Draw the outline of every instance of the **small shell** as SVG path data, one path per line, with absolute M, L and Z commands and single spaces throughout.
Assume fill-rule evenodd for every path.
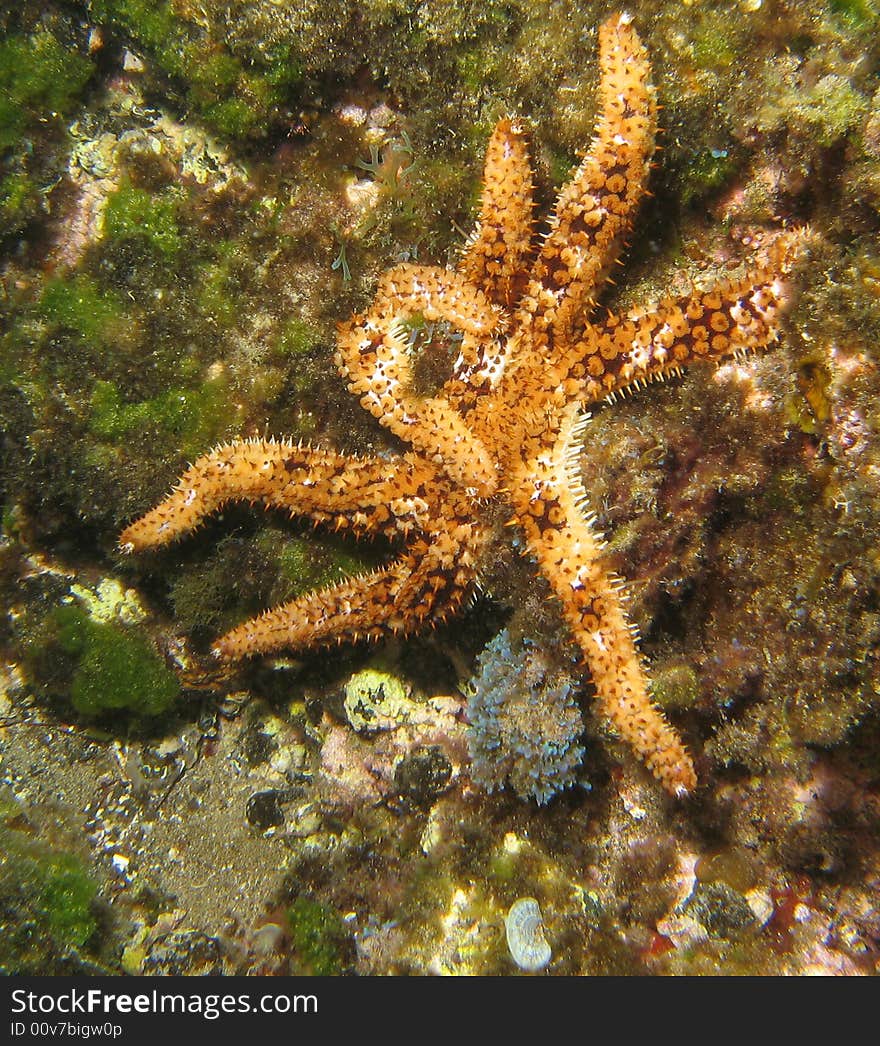
M 509 910 L 505 922 L 507 942 L 511 956 L 518 967 L 526 972 L 536 972 L 541 970 L 550 962 L 551 950 L 545 936 L 542 915 L 538 902 L 532 896 L 516 900 Z

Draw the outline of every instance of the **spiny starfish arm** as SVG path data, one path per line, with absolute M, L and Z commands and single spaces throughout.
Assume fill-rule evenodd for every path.
M 225 443 L 199 458 L 180 477 L 165 500 L 123 530 L 118 542 L 125 553 L 166 544 L 196 528 L 207 516 L 234 499 L 257 502 L 344 529 L 352 528 L 359 533 L 405 534 L 424 526 L 429 512 L 423 495 L 436 481 L 436 475 L 430 467 L 407 458 L 390 461 L 377 458 L 353 458 L 287 441 L 255 439 Z
M 503 118 L 496 125 L 487 147 L 484 166 L 483 191 L 479 218 L 458 266 L 458 271 L 464 274 L 473 286 L 480 287 L 491 301 L 509 308 L 522 290 L 524 273 L 532 249 L 533 231 L 533 177 L 524 128 L 519 122 Z
M 479 496 L 491 496 L 497 485 L 495 466 L 485 447 L 468 429 L 455 407 L 444 397 L 419 397 L 413 392 L 406 320 L 420 314 L 430 321 L 444 319 L 463 332 L 471 345 L 477 337 L 491 336 L 502 319 L 500 311 L 458 273 L 440 268 L 406 265 L 390 271 L 380 282 L 371 309 L 339 327 L 336 363 L 351 390 L 370 413 L 464 487 L 473 489 Z
M 481 536 L 477 528 L 462 524 L 440 532 L 432 543 L 419 540 L 398 560 L 386 568 L 350 579 L 322 591 L 313 592 L 274 608 L 236 627 L 218 640 L 214 648 L 215 655 L 227 661 L 287 648 L 296 649 L 367 639 L 374 640 L 423 628 L 427 620 L 440 621 L 458 609 L 473 583 L 475 576 L 475 560 Z
M 664 375 L 702 359 L 718 362 L 742 352 L 762 349 L 778 338 L 781 321 L 791 301 L 790 271 L 802 256 L 809 238 L 809 231 L 799 230 L 780 235 L 763 258 L 751 266 L 742 278 L 723 282 L 679 298 L 668 298 L 649 308 L 634 308 L 622 314 L 613 314 L 588 326 L 582 338 L 568 351 L 561 367 L 560 381 L 568 394 L 592 401 Z
M 483 179 L 483 192 L 479 219 L 456 269 L 474 286 L 481 288 L 489 300 L 508 310 L 520 295 L 528 279 L 527 265 L 533 252 L 533 176 L 524 129 L 517 121 L 502 119 L 496 125 L 487 147 Z M 506 338 L 491 338 L 465 333 L 452 374 L 441 393 L 453 406 L 466 413 L 482 395 L 493 392 L 502 378 L 512 342 Z
M 569 410 L 564 434 L 554 453 L 520 471 L 512 496 L 517 522 L 523 527 L 529 546 L 561 604 L 562 613 L 589 666 L 601 711 L 671 795 L 681 797 L 694 789 L 697 783 L 692 761 L 679 736 L 652 701 L 633 633 L 621 603 L 621 582 L 607 571 L 601 559 L 601 543 L 580 507 L 586 495 L 568 467 L 577 427 Z
M 300 649 L 361 639 L 376 639 L 404 628 L 405 619 L 394 604 L 414 565 L 408 556 L 386 568 L 347 580 L 325 590 L 315 591 L 273 608 L 237 626 L 218 639 L 213 648 L 214 654 L 224 660 L 233 660 L 283 649 Z
M 520 304 L 519 323 L 532 328 L 535 348 L 547 351 L 554 341 L 565 345 L 619 253 L 647 184 L 656 128 L 656 105 L 647 53 L 627 14 L 611 16 L 599 29 L 600 111 L 590 149 L 572 179 L 561 189 L 549 231 L 533 267 L 532 276 Z
M 487 335 L 498 328 L 503 318 L 504 312 L 489 300 L 485 293 L 470 283 L 465 276 L 451 269 L 439 266 L 404 264 L 387 271 L 379 280 L 371 312 L 399 317 L 421 315 L 429 321 L 445 320 L 463 332 L 476 335 Z

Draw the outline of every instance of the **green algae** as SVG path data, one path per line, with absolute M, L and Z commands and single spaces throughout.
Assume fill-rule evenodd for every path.
M 320 344 L 321 338 L 320 332 L 313 326 L 298 318 L 292 318 L 283 323 L 276 345 L 276 353 L 281 356 L 294 358 L 306 356 Z
M 228 615 L 229 606 L 235 595 L 230 584 L 230 572 L 227 557 L 218 554 L 210 558 L 206 564 L 184 567 L 170 583 L 169 594 L 174 611 L 175 629 L 190 634 L 203 629 L 214 630 L 226 624 L 226 616 L 234 624 L 234 615 Z
M 815 134 L 815 139 L 820 145 L 829 146 L 844 137 L 858 125 L 867 110 L 868 104 L 866 99 L 845 76 L 829 74 L 820 79 L 815 85 L 800 95 L 795 107 L 795 113 Z
M 97 888 L 80 862 L 71 855 L 58 855 L 47 861 L 40 871 L 40 877 L 43 881 L 38 903 L 45 916 L 50 932 L 65 944 L 80 946 L 84 944 L 95 930 L 96 924 L 89 907 Z
M 275 540 L 267 532 L 264 538 L 266 552 L 271 550 L 276 559 L 279 578 L 278 593 L 281 599 L 293 598 L 315 589 L 323 589 L 376 566 L 380 559 L 380 551 L 366 546 L 354 544 L 343 538 L 324 536 L 319 540 L 311 537 L 292 537 L 284 541 L 279 548 Z
M 307 897 L 301 896 L 296 898 L 287 910 L 286 915 L 294 951 L 294 959 L 298 968 L 296 972 L 316 976 L 331 976 L 341 973 L 345 945 L 348 935 L 344 925 L 336 912 L 324 905 Z
M 177 387 L 168 389 L 149 399 L 123 404 L 118 387 L 113 382 L 102 380 L 96 382 L 90 399 L 89 430 L 99 439 L 117 444 L 127 441 L 134 435 L 157 433 L 173 438 L 174 447 L 187 456 L 191 456 L 217 440 L 228 424 L 227 398 L 228 392 L 226 380 L 218 378 L 193 389 Z
M 725 69 L 733 65 L 736 59 L 738 51 L 737 44 L 723 31 L 723 27 L 730 24 L 718 18 L 704 23 L 696 33 L 693 40 L 692 52 L 697 66 L 704 69 Z
M 183 565 L 169 587 L 177 628 L 188 633 L 200 633 L 207 629 L 226 629 L 269 606 L 290 600 L 313 590 L 324 588 L 375 565 L 375 560 L 363 554 L 363 547 L 351 547 L 343 539 L 289 535 L 272 523 L 246 541 L 236 534 L 226 535 L 207 558 Z
M 0 42 L 0 150 L 18 147 L 22 138 L 44 121 L 54 120 L 70 111 L 93 73 L 92 62 L 62 44 L 50 31 L 41 30 L 32 34 L 16 33 Z
M 0 840 L 5 856 L 0 868 L 0 895 L 8 905 L 13 897 L 37 923 L 42 925 L 56 944 L 65 947 L 82 947 L 95 931 L 97 925 L 90 907 L 98 889 L 79 860 L 70 854 L 55 854 L 5 829 L 0 831 Z M 3 933 L 4 944 L 0 948 L 0 967 L 8 970 L 17 950 L 14 929 L 9 938 Z
M 126 183 L 108 198 L 104 214 L 104 236 L 111 241 L 138 240 L 145 243 L 160 256 L 170 261 L 175 259 L 184 243 L 176 223 L 181 194 L 173 188 L 157 194 Z
M 69 950 L 82 948 L 94 935 L 98 925 L 94 913 L 97 885 L 80 858 L 33 836 L 22 808 L 8 797 L 0 810 L 0 957 L 0 970 L 4 973 L 47 973 L 54 960 Z
M 828 4 L 829 10 L 843 21 L 858 29 L 866 29 L 874 23 L 880 14 L 875 0 L 829 0 Z
M 503 74 L 503 55 L 499 53 L 487 52 L 482 40 L 471 48 L 462 51 L 457 55 L 456 60 L 458 75 L 464 85 L 470 90 L 475 92 L 500 79 Z
M 256 123 L 252 107 L 246 100 L 237 98 L 229 98 L 208 106 L 205 111 L 206 118 L 222 133 L 230 137 L 238 137 L 243 136 L 253 129 Z
M 737 170 L 739 164 L 727 149 L 710 148 L 701 151 L 693 157 L 681 173 L 682 182 L 680 190 L 681 201 L 684 206 L 701 199 L 722 187 L 731 179 Z
M 240 304 L 238 292 L 238 275 L 235 269 L 236 262 L 240 261 L 240 253 L 234 244 L 224 245 L 223 257 L 219 260 L 207 262 L 197 268 L 195 275 L 195 281 L 197 288 L 199 310 L 208 319 L 226 329 L 233 327 L 240 314 Z
M 487 878 L 505 887 L 513 883 L 519 873 L 515 855 L 504 849 L 499 849 L 490 859 L 486 874 Z
M 165 713 L 179 693 L 179 684 L 175 675 L 165 664 L 144 632 L 137 627 L 97 622 L 76 604 L 57 608 L 49 614 L 40 633 L 25 644 L 25 660 L 33 676 L 53 696 L 68 696 L 74 710 L 89 719 L 121 711 L 132 713 L 137 716 L 154 717 Z
M 0 219 L 8 232 L 17 231 L 36 211 L 39 196 L 36 184 L 30 176 L 22 172 L 13 172 L 0 179 Z
M 55 620 L 58 627 L 58 641 L 63 651 L 76 657 L 77 663 L 71 682 L 70 697 L 75 709 L 86 716 L 96 716 L 108 711 L 127 709 L 148 717 L 164 713 L 179 693 L 179 684 L 175 675 L 164 663 L 144 634 L 134 629 L 96 623 L 76 607 L 65 607 L 56 611 Z
M 226 44 L 222 25 L 209 18 L 190 18 L 179 12 L 171 1 L 153 3 L 148 0 L 91 0 L 91 13 L 96 20 L 129 38 L 152 58 L 162 72 L 182 82 L 188 106 L 206 122 L 224 135 L 235 138 L 263 135 L 278 116 L 285 99 L 300 82 L 302 70 L 290 44 L 260 49 L 259 57 L 246 65 Z
M 83 273 L 69 278 L 56 277 L 46 284 L 38 304 L 38 310 L 45 320 L 52 324 L 75 332 L 86 342 L 102 345 L 109 344 L 119 330 L 123 316 L 122 304 L 114 293 L 100 289 L 92 278 Z
M 0 154 L 4 154 L 0 160 L 0 239 L 12 236 L 41 214 L 42 196 L 52 184 L 52 178 L 45 176 L 42 147 L 56 137 L 64 119 L 74 108 L 93 73 L 92 62 L 64 43 L 47 27 L 43 26 L 33 33 L 13 32 L 0 41 Z
M 92 0 L 91 9 L 96 19 L 120 25 L 132 34 L 140 43 L 154 51 L 161 63 L 173 71 L 179 71 L 182 64 L 181 52 L 188 42 L 183 20 L 177 17 L 170 2 L 153 3 L 148 0 Z
M 849 77 L 832 71 L 820 77 L 815 82 L 789 87 L 787 93 L 777 91 L 767 100 L 758 113 L 758 127 L 765 131 L 775 131 L 781 128 L 792 129 L 800 136 L 821 147 L 826 148 L 854 133 L 868 111 L 869 102 Z
M 651 683 L 652 697 L 662 709 L 693 707 L 699 696 L 699 679 L 693 668 L 687 664 L 672 664 L 654 673 Z

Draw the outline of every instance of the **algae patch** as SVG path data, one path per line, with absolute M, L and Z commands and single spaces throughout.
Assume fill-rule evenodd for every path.
M 144 717 L 154 717 L 166 712 L 179 692 L 179 684 L 175 675 L 164 663 L 145 632 L 135 625 L 96 619 L 78 605 L 58 606 L 47 615 L 44 623 L 24 645 L 25 661 L 30 676 L 44 697 L 69 701 L 78 714 L 90 719 L 121 711 Z
M 338 975 L 341 971 L 344 951 L 348 935 L 343 923 L 335 912 L 320 903 L 305 897 L 297 897 L 287 910 L 287 919 L 300 972 L 317 976 Z
M 82 947 L 95 933 L 98 926 L 92 910 L 98 888 L 80 859 L 32 837 L 21 807 L 8 794 L 0 796 L 0 941 L 0 973 L 48 973 L 48 963 L 60 953 Z
M 70 688 L 70 700 L 77 711 L 88 716 L 95 716 L 107 711 L 129 709 L 148 716 L 159 715 L 167 709 L 180 689 L 176 677 L 162 662 L 145 636 L 133 630 L 96 622 L 77 607 L 58 608 L 54 615 L 59 646 L 77 662 Z

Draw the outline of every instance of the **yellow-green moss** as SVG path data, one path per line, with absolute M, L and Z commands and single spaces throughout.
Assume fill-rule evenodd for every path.
M 298 972 L 315 976 L 332 976 L 341 972 L 343 946 L 347 936 L 344 925 L 334 911 L 317 902 L 304 897 L 298 897 L 287 910 L 287 919 L 290 930 Z
M 699 696 L 699 680 L 692 666 L 684 664 L 670 665 L 654 674 L 651 686 L 653 698 L 662 709 L 692 707 Z
M 277 354 L 286 357 L 298 357 L 306 355 L 320 343 L 320 334 L 316 329 L 301 319 L 294 318 L 287 321 L 283 326 L 276 347 Z
M 874 23 L 880 14 L 875 0 L 829 0 L 829 9 L 842 20 L 848 22 L 857 29 L 866 29 Z
M 163 72 L 184 83 L 188 107 L 223 134 L 233 137 L 263 135 L 276 118 L 290 89 L 299 82 L 303 71 L 289 45 L 270 47 L 260 52 L 260 62 L 247 66 L 226 44 L 221 24 L 195 16 L 188 17 L 183 9 L 167 0 L 91 0 L 91 14 L 99 22 L 116 30 L 142 47 Z
M 227 383 L 218 378 L 195 389 L 176 388 L 168 390 L 150 399 L 127 404 L 122 402 L 118 388 L 114 383 L 101 380 L 96 383 L 91 396 L 89 423 L 89 430 L 100 439 L 116 443 L 124 440 L 137 433 L 159 432 L 177 438 L 184 453 L 190 455 L 202 450 L 221 435 L 229 421 L 227 405 Z
M 199 308 L 203 315 L 222 328 L 227 328 L 233 325 L 241 310 L 238 296 L 235 292 L 235 280 L 227 265 L 222 263 L 206 263 L 197 274 L 198 300 Z
M 0 967 L 5 973 L 48 972 L 53 956 L 84 945 L 95 932 L 97 925 L 92 909 L 98 887 L 79 859 L 31 836 L 19 827 L 23 811 L 18 805 L 11 802 L 4 805 L 0 818 L 0 907 L 3 913 L 3 931 L 0 935 Z
M 119 300 L 114 294 L 100 289 L 92 279 L 84 274 L 67 278 L 54 278 L 46 284 L 39 302 L 39 313 L 50 323 L 75 332 L 85 341 L 92 344 L 107 344 L 112 340 L 122 320 L 124 310 Z
M 799 134 L 824 147 L 829 147 L 855 131 L 868 111 L 869 102 L 846 75 L 839 73 L 828 73 L 814 82 L 795 91 L 777 95 L 767 101 L 758 114 L 760 130 L 772 132 L 783 126 L 796 129 Z
M 126 183 L 109 197 L 104 214 L 104 234 L 109 241 L 138 240 L 145 242 L 158 254 L 170 260 L 176 257 L 183 245 L 177 223 L 179 195 L 175 190 L 167 190 L 159 194 L 154 194 Z
M 0 224 L 9 232 L 19 229 L 36 211 L 39 198 L 37 188 L 33 180 L 25 172 L 18 171 L 9 174 L 0 180 Z
M 736 170 L 736 163 L 725 149 L 707 149 L 696 155 L 683 173 L 684 181 L 681 192 L 682 201 L 685 205 L 696 199 L 703 197 L 724 185 Z
M 289 585 L 289 594 L 285 598 L 302 594 L 313 589 L 323 588 L 363 571 L 372 564 L 369 560 L 346 548 L 333 547 L 329 540 L 321 543 L 305 538 L 293 537 L 284 543 L 278 555 L 278 565 L 282 577 Z
M 724 69 L 730 67 L 737 59 L 738 43 L 734 37 L 734 22 L 729 18 L 720 15 L 713 17 L 707 16 L 694 32 L 692 51 L 696 64 L 703 69 Z
M 32 34 L 14 34 L 0 42 L 0 150 L 15 147 L 22 136 L 36 125 L 69 111 L 93 72 L 91 62 L 59 42 L 51 32 L 42 30 Z
M 830 370 L 823 362 L 805 361 L 798 369 L 798 385 L 818 422 L 823 423 L 830 419 L 832 405 L 830 391 L 832 376 Z
M 156 716 L 166 711 L 179 692 L 179 684 L 175 675 L 165 664 L 145 634 L 137 628 L 95 622 L 78 606 L 59 607 L 50 615 L 49 626 L 59 649 L 72 660 L 72 672 L 69 682 L 69 697 L 74 708 L 82 715 L 94 717 L 113 711 L 126 710 L 141 716 Z M 42 651 L 31 649 L 30 654 L 39 658 Z

